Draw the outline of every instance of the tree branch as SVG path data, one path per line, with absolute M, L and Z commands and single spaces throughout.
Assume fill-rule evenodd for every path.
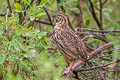
M 105 1 L 101 4 L 103 5 L 109 0 L 103 0 Z
M 95 56 L 100 52 L 104 50 L 113 46 L 113 42 L 109 42 L 109 43 L 103 45 L 93 51 L 88 55 L 89 59 L 91 59 Z
M 92 1 L 90 0 L 89 1 L 90 6 L 88 6 L 91 13 L 97 24 L 100 29 L 100 24 L 98 19 L 95 13 L 94 7 Z
M 0 14 L 0 16 L 1 16 L 5 17 L 7 14 Z M 9 15 L 8 13 L 8 17 L 11 17 L 10 13 Z
M 120 30 L 101 30 L 103 31 L 99 30 L 95 30 L 86 28 L 82 28 L 84 32 L 85 31 L 95 32 L 102 33 L 109 33 L 116 32 L 114 33 L 119 32 L 120 32 Z
M 34 21 L 44 24 L 54 26 L 56 25 L 50 23 L 50 22 L 43 20 L 36 18 Z
M 44 6 L 43 8 L 46 14 L 51 25 L 53 25 L 51 18 L 46 8 Z
M 105 65 L 96 66 L 89 68 L 82 68 L 78 70 L 74 70 L 77 72 L 85 71 L 94 70 L 100 68 L 106 67 L 116 62 L 118 62 L 116 63 L 120 62 L 120 58 L 116 60 L 116 61 L 104 64 Z
M 105 67 L 114 63 L 115 62 L 111 62 L 103 65 L 97 66 L 96 66 L 89 68 L 82 68 L 78 70 L 74 70 L 78 72 L 83 71 L 95 70 L 96 69 Z
M 7 0 L 8 8 L 11 16 L 12 11 L 11 6 L 9 0 Z
M 99 0 L 100 8 L 99 12 L 100 14 L 100 30 L 103 30 L 103 26 L 102 19 L 102 11 L 103 7 L 102 2 L 103 1 Z
M 80 27 L 80 30 L 83 26 L 83 17 L 81 5 L 82 5 L 82 0 L 79 0 L 78 5 L 79 11 L 80 9 L 79 18 L 79 22 L 77 26 L 78 27 Z

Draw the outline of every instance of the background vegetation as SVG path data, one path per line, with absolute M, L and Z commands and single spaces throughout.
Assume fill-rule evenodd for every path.
M 92 67 L 94 67 L 98 66 L 100 68 L 94 68 L 93 70 L 89 69 L 89 67 L 87 64 L 79 74 L 79 78 L 72 77 L 71 80 L 119 80 L 120 78 L 120 51 L 119 53 L 120 47 L 120 0 L 0 0 L 0 80 L 67 80 L 63 77 L 62 76 L 63 72 L 67 65 L 63 58 L 57 50 L 52 41 L 51 37 L 53 30 L 53 25 L 55 24 L 54 19 L 51 17 L 58 12 L 63 12 L 68 16 L 72 26 L 78 33 L 79 35 L 79 29 L 83 31 L 80 34 L 81 39 L 89 34 L 93 34 L 95 38 L 91 38 L 86 41 L 85 42 L 87 46 L 88 44 L 90 48 L 90 52 L 94 50 L 100 46 L 109 42 L 114 42 L 114 46 L 113 46 L 109 49 L 107 49 L 97 56 L 90 61 L 91 63 L 92 61 Z M 97 19 L 94 19 L 96 15 Z M 83 70 L 86 69 L 87 71 Z

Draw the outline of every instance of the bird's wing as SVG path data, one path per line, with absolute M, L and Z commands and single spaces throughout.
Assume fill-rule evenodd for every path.
M 72 30 L 67 30 L 69 31 L 66 31 L 67 40 L 66 43 L 67 41 L 66 45 L 70 47 L 68 47 L 70 51 L 71 50 L 74 54 L 75 55 L 80 58 L 85 59 L 87 58 L 87 53 L 88 53 L 86 49 L 86 47 L 82 41 L 80 39 L 76 33 Z

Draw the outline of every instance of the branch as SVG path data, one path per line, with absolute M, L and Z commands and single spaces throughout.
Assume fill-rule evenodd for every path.
M 82 37 L 82 41 L 86 40 L 88 38 L 92 38 L 90 37 L 95 38 L 102 41 L 106 42 L 106 39 L 103 37 L 104 36 L 99 33 L 95 33 L 85 32 L 81 32 L 76 34 L 80 35 L 83 34 L 90 35 L 94 35 L 92 36 L 87 36 L 83 38 Z M 106 35 L 108 34 L 103 34 Z
M 12 11 L 11 6 L 9 0 L 7 0 L 8 8 L 11 16 Z
M 89 38 L 93 38 L 95 36 L 93 35 L 88 35 L 81 39 L 82 43 L 83 42 L 87 39 Z
M 80 9 L 79 18 L 79 22 L 77 26 L 80 27 L 80 30 L 83 26 L 83 18 L 82 14 L 83 16 L 82 11 L 81 4 L 82 6 L 82 0 L 79 0 L 78 5 L 79 11 Z
M 84 28 L 82 28 L 84 32 L 85 31 L 95 32 L 102 33 L 109 33 L 116 32 L 120 32 L 120 30 L 101 30 L 103 31 L 99 30 L 96 30 Z
M 7 14 L 0 14 L 0 16 L 1 16 L 5 17 Z M 8 13 L 8 17 L 11 17 L 10 13 L 9 15 Z
M 46 21 L 36 18 L 34 21 L 44 24 L 54 26 L 56 25 L 49 23 L 51 22 Z
M 45 12 L 48 17 L 50 24 L 53 25 L 51 18 L 46 8 L 44 6 L 43 8 Z
M 94 7 L 92 2 L 93 1 L 89 0 L 90 6 L 91 7 L 88 6 L 91 13 L 97 24 L 100 29 L 100 24 L 98 19 L 95 13 Z
M 97 66 L 96 66 L 89 68 L 82 68 L 78 70 L 74 70 L 77 72 L 85 71 L 99 69 L 97 68 L 102 68 L 112 64 L 115 62 L 111 62 L 103 65 Z
M 74 70 L 74 71 L 79 72 L 83 71 L 94 70 L 100 68 L 106 67 L 116 62 L 118 62 L 116 63 L 120 62 L 120 58 L 116 60 L 116 61 L 108 63 L 103 65 L 91 67 L 92 68 L 82 68 L 78 70 Z
M 103 5 L 109 0 L 103 0 L 105 1 L 101 4 Z
M 100 8 L 100 12 L 99 10 L 100 16 L 100 28 L 99 26 L 100 30 L 103 30 L 103 26 L 102 19 L 102 11 L 103 7 L 102 2 L 103 1 L 99 0 Z
M 86 60 L 89 60 L 93 58 L 95 56 L 100 52 L 104 50 L 113 46 L 113 42 L 109 42 L 109 43 L 103 45 L 93 51 L 88 55 L 88 59 Z M 72 68 L 72 72 L 73 71 L 79 67 L 80 67 L 86 63 L 87 62 L 81 61 L 83 60 L 80 60 L 76 61 L 76 62 Z M 67 76 L 71 75 L 71 73 L 67 74 L 69 75 L 65 75 Z
M 109 43 L 103 45 L 91 52 L 88 56 L 89 59 L 91 59 L 95 56 L 100 52 L 104 50 L 113 46 L 113 42 L 109 42 Z

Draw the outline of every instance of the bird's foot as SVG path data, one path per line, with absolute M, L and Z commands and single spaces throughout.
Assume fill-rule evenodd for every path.
M 66 71 L 65 69 L 63 76 L 66 76 L 64 77 L 68 78 L 72 77 L 72 71 L 68 69 Z

